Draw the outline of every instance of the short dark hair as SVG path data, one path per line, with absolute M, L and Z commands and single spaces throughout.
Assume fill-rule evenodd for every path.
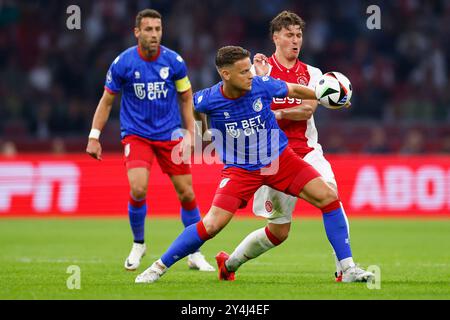
M 274 17 L 270 23 L 270 36 L 273 36 L 274 33 L 277 32 L 281 31 L 282 28 L 287 28 L 292 25 L 296 26 L 296 25 L 300 26 L 301 31 L 303 32 L 306 24 L 304 20 L 296 14 L 290 11 L 285 11 L 280 12 L 275 18 Z
M 137 14 L 135 22 L 135 26 L 136 28 L 140 28 L 141 20 L 144 18 L 155 18 L 163 20 L 162 19 L 162 15 L 157 11 L 153 9 L 144 9 Z
M 226 46 L 219 49 L 216 56 L 215 63 L 218 68 L 220 68 L 234 64 L 237 61 L 250 57 L 250 52 L 247 50 L 241 47 L 237 46 Z

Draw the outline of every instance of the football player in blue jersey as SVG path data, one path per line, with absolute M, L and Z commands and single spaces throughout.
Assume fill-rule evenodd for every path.
M 150 8 L 137 13 L 134 31 L 138 44 L 122 52 L 112 63 L 107 73 L 104 91 L 94 115 L 86 152 L 94 158 L 101 160 L 102 150 L 99 137 L 107 121 L 116 95 L 122 92 L 120 113 L 121 135 L 130 190 L 128 207 L 129 219 L 134 238 L 132 249 L 124 264 L 127 270 L 136 270 L 146 252 L 146 245 L 144 241 L 144 228 L 147 209 L 146 198 L 152 161 L 156 158 L 163 172 L 170 177 L 181 204 L 181 219 L 185 227 L 197 223 L 201 219 L 192 185 L 191 167 L 187 160 L 177 165 L 172 159 L 172 153 L 176 154 L 182 152 L 186 155 L 190 155 L 194 133 L 194 123 L 191 85 L 188 77 L 186 64 L 179 54 L 161 45 L 162 31 L 162 18 L 160 13 Z M 188 258 L 188 267 L 204 271 L 215 271 L 198 250 L 190 254 Z M 182 125 L 188 134 L 183 137 L 181 131 Z
M 136 277 L 135 283 L 154 283 L 177 261 L 200 248 L 205 242 L 216 235 L 229 223 L 237 209 L 245 207 L 248 201 L 261 185 L 267 185 L 276 190 L 304 199 L 322 211 L 326 233 L 329 240 L 340 260 L 351 266 L 350 270 L 355 281 L 359 279 L 367 281 L 374 275 L 357 267 L 353 262 L 347 226 L 337 193 L 332 189 L 312 166 L 299 157 L 288 145 L 287 137 L 280 129 L 270 106 L 274 98 L 291 98 L 316 100 L 314 90 L 298 84 L 289 83 L 266 76 L 262 77 L 254 76 L 251 71 L 250 53 L 241 47 L 229 46 L 219 49 L 216 58 L 216 65 L 222 81 L 212 87 L 197 92 L 194 96 L 194 105 L 196 110 L 209 116 L 215 145 L 225 165 L 211 208 L 203 220 L 184 229 L 164 254 L 147 269 Z M 227 254 L 221 251 L 216 257 L 219 269 L 219 280 L 233 280 L 239 263 L 229 263 Z M 254 250 L 252 258 L 283 241 L 269 226 L 260 235 L 259 247 Z

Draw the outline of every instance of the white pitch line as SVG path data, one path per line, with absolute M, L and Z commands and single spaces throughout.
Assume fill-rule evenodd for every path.
M 37 258 L 39 259 L 26 257 L 22 257 L 17 259 L 18 262 L 25 263 L 72 263 L 77 264 L 75 263 L 83 264 L 81 263 L 92 264 L 99 264 L 104 262 L 101 260 L 87 260 L 69 259 L 65 258 L 57 259 L 49 259 Z

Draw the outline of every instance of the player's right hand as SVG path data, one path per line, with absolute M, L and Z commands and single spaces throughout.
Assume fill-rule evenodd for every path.
M 101 144 L 100 144 L 99 140 L 91 138 L 89 138 L 88 144 L 86 150 L 86 151 L 89 155 L 95 159 L 100 160 L 102 160 L 101 156 L 102 152 Z
M 255 71 L 258 76 L 264 76 L 268 74 L 269 70 L 268 58 L 263 54 L 259 53 L 256 53 L 253 59 L 253 64 L 255 68 Z

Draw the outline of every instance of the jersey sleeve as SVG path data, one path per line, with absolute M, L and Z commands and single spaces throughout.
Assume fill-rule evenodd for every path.
M 206 92 L 205 90 L 195 92 L 193 97 L 194 107 L 195 111 L 203 113 L 208 113 L 209 109 L 208 110 L 208 105 L 207 101 Z
M 283 98 L 287 97 L 288 93 L 288 87 L 286 82 L 281 80 L 278 80 L 269 76 L 265 76 L 260 78 L 260 80 L 262 84 L 265 88 L 268 93 L 271 97 L 279 98 Z
M 308 87 L 312 89 L 314 89 L 322 75 L 322 71 L 320 69 L 308 65 L 308 71 L 310 75 L 310 80 L 308 84 Z
M 176 88 L 178 92 L 184 92 L 190 89 L 191 88 L 191 84 L 187 74 L 187 67 L 183 59 L 180 55 L 177 55 L 174 61 L 174 80 Z
M 113 94 L 116 94 L 121 91 L 124 81 L 123 73 L 122 68 L 123 70 L 123 64 L 119 63 L 122 56 L 118 56 L 113 62 L 110 67 L 107 73 L 104 88 L 109 92 Z

